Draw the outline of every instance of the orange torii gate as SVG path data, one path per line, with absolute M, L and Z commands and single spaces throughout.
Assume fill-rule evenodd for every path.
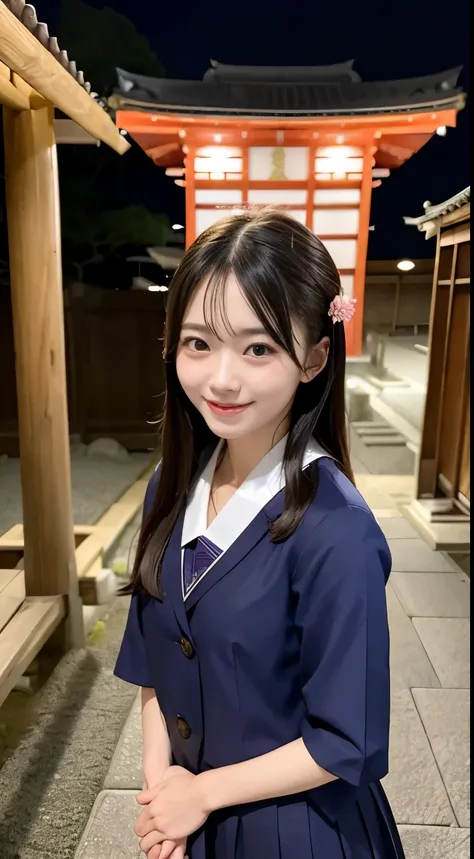
M 118 70 L 119 88 L 109 101 L 117 111 L 116 124 L 131 135 L 158 166 L 186 190 L 186 241 L 188 246 L 202 229 L 223 216 L 223 209 L 237 210 L 250 206 L 277 205 L 311 228 L 327 246 L 339 269 L 345 293 L 358 299 L 358 312 L 347 328 L 348 354 L 361 354 L 365 273 L 372 188 L 417 152 L 436 132 L 445 133 L 448 126 L 455 126 L 457 111 L 464 106 L 464 95 L 457 85 L 460 69 L 409 80 L 385 82 L 362 82 L 351 62 L 321 67 L 290 67 L 228 66 L 213 61 L 202 82 L 150 78 Z

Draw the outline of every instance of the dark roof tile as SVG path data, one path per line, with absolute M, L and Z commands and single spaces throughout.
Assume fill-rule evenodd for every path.
M 259 115 L 327 115 L 333 113 L 340 115 L 358 113 L 416 111 L 452 107 L 461 108 L 464 103 L 464 94 L 457 84 L 461 67 L 423 77 L 381 82 L 363 82 L 358 79 L 331 79 L 329 71 L 327 77 L 318 67 L 319 76 L 308 73 L 308 80 L 283 80 L 286 69 L 274 70 L 276 80 L 262 79 L 255 70 L 255 78 L 251 79 L 251 67 L 244 67 L 245 73 L 241 77 L 229 75 L 226 81 L 211 78 L 206 74 L 203 81 L 191 81 L 148 77 L 117 69 L 119 87 L 118 91 L 123 108 L 143 109 L 158 108 L 162 111 L 180 113 L 222 113 L 228 115 L 254 114 Z
M 56 37 L 50 36 L 47 24 L 38 21 L 36 10 L 33 5 L 25 3 L 25 0 L 4 0 L 5 5 L 9 10 L 37 39 L 58 61 L 78 83 L 90 93 L 91 89 L 90 83 L 85 80 L 83 72 L 77 70 L 76 63 L 68 58 L 67 51 L 61 50 Z
M 408 217 L 404 217 L 404 220 L 407 225 L 415 225 L 422 229 L 424 223 L 429 222 L 448 214 L 458 208 L 460 208 L 470 202 L 470 185 L 468 187 L 447 200 L 441 203 L 433 205 L 429 202 L 425 203 L 424 208 L 424 214 L 416 218 Z

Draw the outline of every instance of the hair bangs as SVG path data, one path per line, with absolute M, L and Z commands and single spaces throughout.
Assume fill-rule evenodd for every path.
M 226 287 L 229 277 L 232 273 L 232 269 L 231 265 L 227 263 L 223 263 L 215 269 L 210 275 L 206 287 L 203 302 L 203 312 L 205 323 L 211 332 L 219 339 L 219 329 L 223 329 L 232 336 L 236 334 L 231 324 L 227 310 L 226 299 Z
M 205 323 L 214 336 L 219 337 L 223 329 L 232 336 L 236 333 L 229 318 L 226 300 L 226 287 L 229 277 L 233 274 L 243 296 L 271 338 L 288 353 L 294 362 L 299 366 L 294 343 L 293 323 L 288 303 L 285 299 L 275 310 L 275 302 L 271 302 L 273 283 L 269 280 L 250 277 L 245 265 L 241 267 L 234 257 L 233 262 L 226 262 L 215 268 L 208 278 L 204 295 L 203 308 Z
M 294 341 L 294 320 L 291 313 L 285 284 L 277 270 L 273 271 L 267 264 L 262 264 L 257 268 L 254 262 L 244 254 L 234 259 L 234 274 L 244 297 L 271 338 L 288 353 L 296 365 L 302 369 L 297 357 Z

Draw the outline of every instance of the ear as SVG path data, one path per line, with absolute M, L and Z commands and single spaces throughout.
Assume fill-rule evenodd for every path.
M 304 383 L 312 381 L 325 367 L 328 359 L 330 343 L 329 337 L 325 336 L 319 342 L 319 343 L 309 348 L 306 360 L 306 365 L 304 370 L 301 374 L 300 382 Z

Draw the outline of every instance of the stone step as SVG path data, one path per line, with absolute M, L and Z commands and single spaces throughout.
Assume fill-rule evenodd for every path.
M 366 421 L 352 421 L 351 426 L 355 429 L 373 428 L 377 428 L 384 429 L 390 425 L 386 422 L 381 422 L 373 420 L 368 420 Z
M 413 689 L 412 693 L 440 772 L 448 793 L 459 827 L 470 827 L 469 796 L 469 756 L 470 692 L 466 689 Z
M 404 512 L 408 519 L 414 527 L 431 549 L 446 552 L 469 552 L 471 539 L 470 530 L 470 520 L 469 518 L 463 522 L 430 522 L 427 518 L 420 514 L 419 505 L 412 501 L 407 507 Z
M 416 573 L 420 572 L 445 573 L 458 572 L 454 564 L 443 553 L 434 551 L 426 545 L 424 541 L 420 539 L 406 538 L 390 539 L 388 541 L 392 557 L 392 570 L 395 572 L 405 572 Z
M 139 840 L 135 834 L 133 828 L 140 810 L 135 798 L 139 791 L 121 790 L 104 790 L 98 795 L 93 807 L 90 817 L 75 854 L 75 859 L 107 859 L 121 857 L 129 859 L 144 859 L 139 847 Z
M 419 535 L 406 518 L 398 511 L 400 516 L 396 517 L 384 518 L 379 515 L 375 517 L 381 520 L 380 525 L 384 534 L 387 539 L 419 539 Z
M 440 680 L 442 686 L 446 689 L 469 689 L 470 683 L 470 654 L 469 650 L 470 628 L 470 622 L 468 618 L 449 618 L 413 617 L 413 625 Z
M 386 592 L 391 645 L 390 652 L 391 685 L 392 693 L 416 687 L 439 688 L 440 682 L 411 621 L 407 616 L 394 590 L 389 581 Z
M 391 703 L 390 762 L 389 774 L 382 781 L 392 808 L 395 820 L 410 824 L 450 826 L 456 823 L 445 787 L 437 767 L 436 762 L 410 690 L 393 691 Z
M 397 430 L 389 426 L 382 427 L 377 427 L 373 428 L 369 427 L 361 428 L 356 428 L 356 432 L 364 441 L 366 437 L 379 436 L 399 436 L 400 434 Z
M 406 437 L 395 434 L 389 436 L 381 435 L 367 436 L 363 439 L 363 443 L 367 446 L 405 446 L 406 442 Z
M 393 572 L 390 581 L 408 617 L 455 618 L 459 617 L 465 618 L 470 616 L 470 587 L 469 580 L 461 573 L 452 572 L 448 573 L 427 573 Z
M 131 789 L 142 790 L 144 785 L 142 765 L 141 705 L 141 690 L 136 697 L 121 734 L 106 777 L 104 783 L 104 789 L 110 790 L 115 789 Z
M 405 853 L 406 859 L 447 859 L 451 857 L 455 859 L 470 859 L 470 830 L 453 827 L 438 826 L 401 825 L 399 829 Z

